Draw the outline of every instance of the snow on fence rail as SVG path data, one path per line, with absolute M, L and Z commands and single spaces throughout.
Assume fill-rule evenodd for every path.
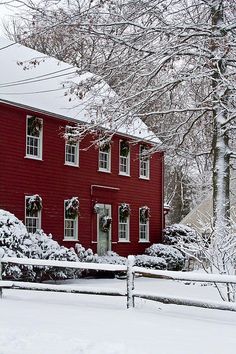
M 195 300 L 188 298 L 182 298 L 174 296 L 166 296 L 141 292 L 135 290 L 134 282 L 135 278 L 135 274 L 140 274 L 143 276 L 173 280 L 186 281 L 217 283 L 227 283 L 236 284 L 236 276 L 212 274 L 197 274 L 190 272 L 183 272 L 156 270 L 148 269 L 134 266 L 135 259 L 133 255 L 128 257 L 127 265 L 118 265 L 91 263 L 75 262 L 21 258 L 6 257 L 0 259 L 0 297 L 2 297 L 2 289 L 16 289 L 42 291 L 50 291 L 98 295 L 119 296 L 126 296 L 127 300 L 127 308 L 131 308 L 135 306 L 134 301 L 135 297 L 140 298 L 157 301 L 162 303 L 171 304 L 200 307 L 214 309 L 236 311 L 236 303 Z M 23 265 L 46 266 L 68 268 L 117 272 L 125 272 L 127 275 L 127 290 L 123 291 L 115 289 L 95 289 L 88 287 L 82 287 L 70 285 L 58 285 L 23 282 L 2 280 L 2 263 L 10 263 Z

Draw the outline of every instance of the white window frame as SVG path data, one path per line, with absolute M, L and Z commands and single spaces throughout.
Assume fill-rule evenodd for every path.
M 109 151 L 104 151 L 100 149 L 99 148 L 98 159 L 98 170 L 102 172 L 105 172 L 110 173 L 111 171 L 111 148 L 110 146 Z M 104 168 L 100 166 L 101 158 L 101 157 L 104 153 L 104 156 L 107 156 L 107 166 L 108 167 Z
M 142 158 L 141 154 L 142 150 L 142 146 L 140 146 L 139 151 L 139 176 L 141 179 L 145 179 L 149 180 L 150 178 L 150 157 L 144 158 Z M 145 173 L 143 173 L 144 170 L 148 171 Z
M 26 209 L 27 203 L 27 199 L 31 198 L 32 196 L 33 195 L 28 195 L 26 196 L 25 197 L 25 224 L 26 228 L 29 233 L 33 233 L 35 232 L 39 229 L 41 229 L 41 210 L 37 212 L 37 216 L 35 216 L 27 215 L 27 207 Z M 32 221 L 36 221 L 37 226 L 34 231 L 32 231 L 30 230 L 28 225 L 30 220 Z
M 65 145 L 65 165 L 77 167 L 79 167 L 79 142 L 73 143 L 72 144 L 67 142 L 66 140 Z M 68 155 L 67 151 L 67 147 L 71 147 L 72 145 L 75 149 L 75 155 L 74 153 L 75 158 L 75 162 L 67 161 L 67 155 Z M 72 155 L 71 153 L 70 155 Z
M 64 237 L 63 241 L 78 241 L 78 216 L 75 217 L 77 218 L 66 218 L 65 214 L 66 208 L 66 202 L 69 200 L 64 200 Z M 67 220 L 68 222 L 72 222 L 73 226 L 74 233 L 74 237 L 67 237 L 66 234 L 66 224 Z
M 120 152 L 120 151 L 122 140 L 120 140 L 119 143 L 119 175 L 128 176 L 130 176 L 130 150 L 129 152 L 127 156 L 127 157 L 121 155 Z M 122 163 L 122 159 L 126 160 L 127 172 L 122 171 L 121 168 Z
M 139 208 L 139 241 L 140 243 L 144 243 L 149 242 L 149 219 L 145 222 L 141 222 L 140 217 L 141 209 L 143 208 Z M 146 237 L 145 238 L 141 238 L 142 229 L 144 226 L 146 230 L 145 233 Z
M 126 221 L 121 221 L 120 216 L 120 207 L 122 206 L 118 206 L 118 241 L 121 242 L 130 242 L 130 216 L 127 217 Z M 121 226 L 125 226 L 126 230 L 125 229 L 126 233 L 126 238 L 120 238 L 120 236 Z
M 42 155 L 43 137 L 43 124 L 42 124 L 42 128 L 41 128 L 39 133 L 39 137 L 37 137 L 33 135 L 28 135 L 28 120 L 33 117 L 29 115 L 27 115 L 26 120 L 26 156 L 24 157 L 37 160 L 42 160 Z M 31 139 L 33 139 L 38 142 L 38 153 L 39 154 L 35 155 L 28 153 L 28 146 L 31 146 L 29 145 L 28 144 L 28 138 Z M 43 120 L 44 119 L 36 117 L 40 120 L 43 123 Z

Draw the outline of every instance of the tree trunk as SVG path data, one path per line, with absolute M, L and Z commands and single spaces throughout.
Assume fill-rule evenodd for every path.
M 229 231 L 230 205 L 229 190 L 230 192 L 230 164 L 229 141 L 228 133 L 224 124 L 227 118 L 226 102 L 227 100 L 228 90 L 222 79 L 226 72 L 227 68 L 227 64 L 225 60 L 224 61 L 226 36 L 225 32 L 220 30 L 220 28 L 223 22 L 223 9 L 222 0 L 217 2 L 215 1 L 212 7 L 212 38 L 211 43 L 212 61 L 211 66 L 213 69 L 212 79 L 213 97 L 213 122 L 214 126 L 212 147 L 213 157 L 213 214 L 214 236 L 217 244 L 217 238 L 226 238 Z

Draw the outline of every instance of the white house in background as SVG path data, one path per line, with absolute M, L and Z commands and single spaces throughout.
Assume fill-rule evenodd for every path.
M 198 205 L 188 214 L 182 219 L 181 224 L 184 224 L 194 228 L 198 231 L 201 232 L 207 224 L 212 221 L 213 213 L 213 207 L 212 192 L 210 192 L 208 196 Z M 236 178 L 235 176 L 231 178 L 231 192 L 230 196 L 231 210 L 231 215 L 232 219 L 236 221 Z

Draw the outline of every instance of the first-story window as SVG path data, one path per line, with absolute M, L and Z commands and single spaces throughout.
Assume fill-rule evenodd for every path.
M 42 200 L 40 196 L 36 194 L 37 195 L 27 196 L 25 199 L 25 224 L 28 232 L 31 233 L 35 233 L 37 229 L 41 229 L 41 218 Z
M 77 143 L 73 142 L 66 142 L 65 147 L 65 164 L 74 166 L 78 166 L 79 164 L 79 150 L 78 141 Z
M 79 206 L 79 202 L 77 196 L 72 198 L 64 201 L 64 239 L 67 240 L 78 240 L 78 224 Z
M 146 206 L 145 206 L 139 209 L 139 241 L 142 242 L 148 242 L 149 240 L 149 227 L 150 209 Z
M 119 213 L 118 218 L 119 222 L 118 226 L 119 230 L 118 231 L 119 237 L 119 241 L 129 241 L 129 237 L 130 227 L 129 228 L 130 220 L 130 208 L 128 204 L 124 203 L 122 203 L 119 207 Z
M 40 118 L 33 116 L 29 116 L 27 117 L 26 136 L 26 156 L 31 158 L 38 159 L 42 159 L 42 138 L 43 120 Z
M 108 172 L 110 172 L 111 168 L 110 169 L 111 161 L 110 163 L 111 155 L 111 150 L 110 145 L 109 143 L 105 145 L 101 147 L 100 146 L 99 153 L 99 171 Z

